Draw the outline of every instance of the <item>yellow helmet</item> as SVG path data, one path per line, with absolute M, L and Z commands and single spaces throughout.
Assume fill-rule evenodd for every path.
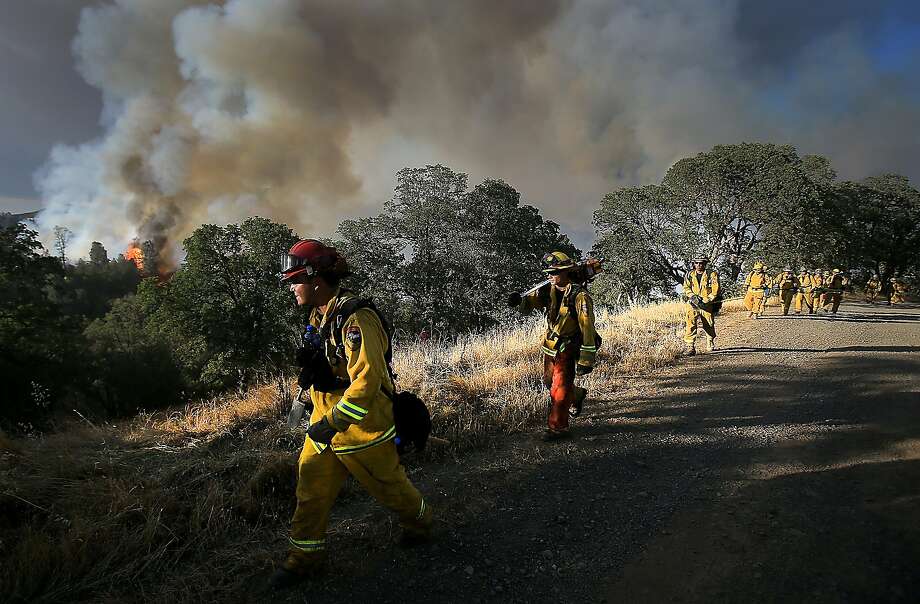
M 574 268 L 576 263 L 565 253 L 558 251 L 553 251 L 543 256 L 542 261 L 543 269 L 541 270 L 545 273 L 553 273 Z
M 765 268 L 763 264 L 760 262 L 758 261 L 754 263 L 753 268 L 755 270 L 763 269 Z

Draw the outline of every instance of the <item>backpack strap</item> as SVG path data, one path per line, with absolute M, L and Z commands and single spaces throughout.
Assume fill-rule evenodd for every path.
M 570 316 L 576 315 L 577 317 L 576 306 L 577 296 L 583 291 L 588 291 L 582 285 L 573 283 L 569 293 L 566 297 L 563 302 L 569 312 Z

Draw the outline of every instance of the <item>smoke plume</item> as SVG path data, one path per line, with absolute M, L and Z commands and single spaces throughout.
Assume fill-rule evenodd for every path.
M 528 0 L 522 2 L 395 0 L 380 3 L 360 0 L 117 0 L 83 9 L 74 50 L 82 77 L 103 92 L 105 136 L 79 147 L 57 146 L 37 180 L 47 208 L 40 218 L 44 226 L 66 225 L 76 233 L 73 249 L 88 249 L 93 239 L 119 250 L 136 235 L 167 251 L 203 222 L 228 223 L 256 214 L 286 222 L 303 234 L 330 234 L 341 218 L 372 212 L 391 192 L 395 172 L 403 166 L 443 163 L 477 177 L 502 177 L 524 192 L 525 198 L 578 235 L 588 232 L 591 213 L 602 195 L 616 186 L 654 181 L 677 159 L 722 143 L 753 139 L 796 144 L 803 153 L 826 153 L 844 176 L 859 177 L 885 169 L 916 177 L 920 105 L 913 79 L 876 69 L 867 53 L 867 32 L 856 28 L 857 18 L 834 21 L 824 12 L 799 11 L 796 3 L 770 3 L 798 20 L 782 44 L 770 45 L 777 32 L 756 28 L 774 16 L 757 14 L 763 4 L 734 0 L 586 1 Z M 918 56 L 905 56 L 903 74 L 916 73 Z

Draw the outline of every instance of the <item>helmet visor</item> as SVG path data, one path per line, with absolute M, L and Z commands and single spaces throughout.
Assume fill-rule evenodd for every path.
M 307 276 L 312 276 L 314 272 L 313 267 L 306 262 L 306 260 L 300 257 L 285 253 L 281 257 L 281 272 L 282 278 L 288 277 L 292 275 L 292 273 L 303 274 Z

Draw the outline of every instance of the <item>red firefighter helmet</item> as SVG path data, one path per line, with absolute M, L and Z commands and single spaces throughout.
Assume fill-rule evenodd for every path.
M 303 278 L 325 273 L 340 276 L 346 276 L 348 272 L 344 258 L 333 248 L 313 239 L 297 241 L 288 252 L 282 256 L 280 278 L 282 283 L 288 283 Z

